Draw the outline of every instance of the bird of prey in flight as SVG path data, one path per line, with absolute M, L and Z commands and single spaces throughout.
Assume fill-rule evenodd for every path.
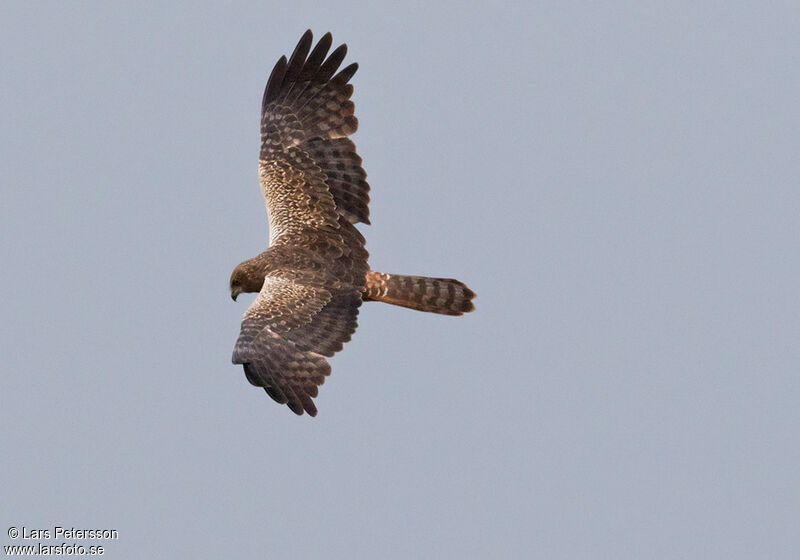
M 282 55 L 271 72 L 262 100 L 259 178 L 269 220 L 269 249 L 235 267 L 230 279 L 230 292 L 234 301 L 241 292 L 259 292 L 243 317 L 240 334 L 234 348 L 232 363 L 243 365 L 247 379 L 298 415 L 318 413 L 313 399 L 331 369 L 326 359 L 343 348 L 357 327 L 357 314 L 363 301 L 378 301 L 418 310 L 456 316 L 473 310 L 473 292 L 458 280 L 382 273 L 370 269 L 364 237 L 353 224 L 369 224 L 369 186 L 354 144 L 348 137 L 357 130 L 350 80 L 359 66 L 355 62 L 339 70 L 347 49 L 343 44 L 329 53 L 333 41 L 329 32 L 312 48 L 312 31 L 304 33 L 289 60 Z

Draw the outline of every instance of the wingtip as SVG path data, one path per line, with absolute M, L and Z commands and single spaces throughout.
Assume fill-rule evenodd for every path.
M 347 84 L 359 68 L 359 64 L 357 62 L 353 62 L 341 70 L 332 80 L 343 84 Z

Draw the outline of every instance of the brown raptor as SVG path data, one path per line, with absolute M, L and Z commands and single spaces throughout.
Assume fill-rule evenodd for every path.
M 333 41 L 330 33 L 324 35 L 312 50 L 312 31 L 304 33 L 289 60 L 281 56 L 269 77 L 262 101 L 259 177 L 269 219 L 269 249 L 235 267 L 229 283 L 233 300 L 242 292 L 259 292 L 244 315 L 232 362 L 243 365 L 247 379 L 299 415 L 318 413 L 312 399 L 331 370 L 326 358 L 342 349 L 357 327 L 357 315 L 362 301 L 379 301 L 413 309 L 449 315 L 460 315 L 473 310 L 473 292 L 458 280 L 382 273 L 370 270 L 364 238 L 353 223 L 369 223 L 369 187 L 360 157 L 348 136 L 356 131 L 358 122 L 354 114 L 351 79 L 359 66 L 353 63 L 338 71 L 347 51 L 345 44 L 329 52 Z

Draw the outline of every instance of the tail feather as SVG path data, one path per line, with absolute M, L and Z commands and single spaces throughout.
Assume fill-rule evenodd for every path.
M 458 316 L 474 310 L 474 306 L 471 300 L 475 297 L 475 293 L 459 280 L 450 279 L 388 274 L 374 271 L 368 271 L 366 279 L 366 285 L 361 298 L 365 301 L 378 301 L 422 311 Z

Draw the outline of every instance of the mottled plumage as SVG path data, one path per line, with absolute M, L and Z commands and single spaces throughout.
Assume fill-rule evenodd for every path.
M 356 131 L 358 124 L 350 98 L 354 88 L 348 83 L 358 68 L 354 62 L 337 73 L 348 49 L 343 44 L 328 54 L 332 44 L 331 34 L 325 34 L 312 50 L 312 33 L 306 31 L 289 59 L 281 57 L 270 75 L 262 101 L 259 177 L 269 219 L 269 249 L 237 266 L 231 277 L 231 294 L 234 299 L 242 292 L 259 292 L 244 316 L 241 331 L 233 352 L 233 363 L 242 364 L 249 381 L 298 414 L 318 412 L 312 400 L 331 369 L 326 359 L 343 348 L 357 327 L 357 315 L 362 301 L 381 301 L 414 309 L 457 316 L 472 310 L 474 293 L 458 280 L 384 274 L 369 270 L 365 240 L 353 224 L 369 222 L 369 186 L 354 144 L 346 137 Z

